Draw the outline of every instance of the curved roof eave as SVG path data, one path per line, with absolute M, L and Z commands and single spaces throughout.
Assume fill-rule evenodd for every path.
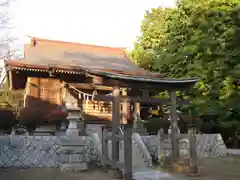
M 148 83 L 160 83 L 177 84 L 191 84 L 195 83 L 199 81 L 199 78 L 196 77 L 190 78 L 177 79 L 171 78 L 155 78 L 145 77 L 135 76 L 127 75 L 105 72 L 99 72 L 99 74 L 113 79 L 126 80 L 136 81 Z

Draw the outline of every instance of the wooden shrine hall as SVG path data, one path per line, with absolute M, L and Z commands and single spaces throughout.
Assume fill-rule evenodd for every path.
M 7 60 L 5 63 L 8 78 L 11 89 L 25 89 L 24 103 L 24 107 L 31 109 L 40 107 L 44 113 L 50 110 L 65 104 L 67 100 L 75 101 L 77 105 L 81 108 L 88 122 L 94 121 L 95 119 L 108 120 L 114 119 L 114 123 L 120 123 L 120 118 L 122 123 L 126 123 L 127 119 L 127 115 L 130 108 L 129 104 L 135 103 L 135 111 L 140 112 L 139 103 L 167 104 L 172 105 L 172 108 L 176 108 L 176 90 L 183 90 L 193 86 L 198 80 L 197 78 L 181 79 L 173 79 L 165 78 L 158 74 L 150 72 L 140 68 L 136 65 L 127 57 L 123 48 L 115 48 L 75 43 L 58 41 L 36 38 L 31 38 L 31 43 L 24 45 L 24 58 L 19 60 Z M 154 93 L 158 93 L 165 90 L 169 90 L 171 97 L 169 100 L 150 98 Z M 172 116 L 176 116 L 175 111 Z
M 140 113 L 140 103 L 162 104 L 170 106 L 170 110 L 172 124 L 171 128 L 172 144 L 172 154 L 175 160 L 179 155 L 177 131 L 177 104 L 176 91 L 186 89 L 192 87 L 198 80 L 197 78 L 181 79 L 172 79 L 166 78 L 158 74 L 150 72 L 140 68 L 136 65 L 127 57 L 123 48 L 115 48 L 74 43 L 42 39 L 36 38 L 32 38 L 30 43 L 24 46 L 24 58 L 20 60 L 7 60 L 5 62 L 10 88 L 14 90 L 19 89 L 25 90 L 24 101 L 24 108 L 30 112 L 34 109 L 39 109 L 45 114 L 70 102 L 80 107 L 83 113 L 85 122 L 89 123 L 97 119 L 105 120 L 110 120 L 112 128 L 112 155 L 113 165 L 115 166 L 118 158 L 119 144 L 117 138 L 120 123 L 126 124 L 133 119 L 128 116 L 131 107 L 134 107 L 134 112 Z M 162 91 L 168 91 L 170 99 L 152 99 L 152 95 L 157 94 Z M 129 174 L 131 180 L 131 153 L 125 153 L 126 164 Z M 129 148 L 127 152 L 131 151 L 131 134 L 129 134 L 129 144 L 123 147 Z

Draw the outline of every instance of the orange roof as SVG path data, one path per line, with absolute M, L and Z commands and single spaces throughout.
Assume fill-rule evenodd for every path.
M 79 74 L 85 73 L 87 70 L 89 73 L 96 74 L 102 76 L 106 76 L 107 78 L 129 80 L 134 81 L 138 81 L 144 83 L 148 82 L 153 83 L 182 84 L 186 84 L 188 85 L 193 84 L 199 80 L 196 78 L 183 79 L 181 80 L 177 79 L 173 79 L 163 78 L 163 76 L 157 73 L 153 73 L 138 67 L 126 56 L 124 48 L 119 48 L 100 46 L 68 42 L 59 41 L 36 38 L 32 38 L 30 44 L 26 44 L 24 50 L 25 54 L 24 59 L 20 60 L 11 60 L 5 61 L 6 66 L 10 69 L 20 70 L 27 71 L 35 71 L 36 73 L 43 72 L 49 72 L 53 67 L 56 72 L 64 73 Z
M 6 61 L 7 65 L 15 67 L 24 67 L 24 70 L 33 69 L 47 69 L 50 67 L 62 69 L 68 69 L 70 71 L 80 71 L 86 69 L 88 69 L 92 71 L 113 72 L 121 74 L 135 75 L 138 76 L 147 76 L 151 74 L 151 76 L 159 77 L 159 75 L 154 75 L 148 71 L 140 68 L 136 65 L 126 56 L 124 48 L 120 48 L 101 46 L 68 42 L 52 40 L 37 38 L 32 38 L 31 43 L 24 46 L 24 52 L 25 56 L 23 60 L 15 61 Z
M 125 54 L 125 48 L 110 47 L 104 46 L 100 46 L 96 45 L 86 44 L 72 42 L 68 42 L 57 40 L 52 40 L 39 38 L 33 37 L 31 39 L 31 43 L 25 45 L 25 49 L 26 51 L 29 47 L 33 47 L 38 46 L 38 47 L 42 46 L 46 47 L 46 46 L 56 49 L 54 48 L 59 48 L 59 49 L 67 47 L 69 50 L 76 51 L 87 52 L 89 53 L 106 54 L 115 56 L 126 57 Z

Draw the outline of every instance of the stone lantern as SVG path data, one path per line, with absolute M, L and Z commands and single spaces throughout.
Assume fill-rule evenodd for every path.
M 69 121 L 69 123 L 66 133 L 67 136 L 75 137 L 79 136 L 78 122 L 80 118 L 79 116 L 81 109 L 72 103 L 67 103 L 66 106 L 68 112 L 68 116 L 67 118 Z

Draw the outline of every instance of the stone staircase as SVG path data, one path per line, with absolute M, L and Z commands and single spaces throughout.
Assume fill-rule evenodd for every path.
M 152 159 L 145 145 L 141 139 L 140 135 L 138 133 L 134 133 L 133 135 L 132 148 L 133 168 L 133 179 L 140 180 L 150 180 L 148 179 L 155 180 L 163 179 L 168 180 L 184 180 L 181 178 L 177 178 L 172 175 L 168 173 L 157 170 L 152 169 Z M 95 146 L 100 153 L 101 155 L 101 143 L 100 136 L 101 138 L 101 133 L 95 131 L 95 133 L 93 132 L 89 133 L 93 138 L 95 142 Z M 120 158 L 120 162 L 124 162 L 124 148 L 122 143 L 120 146 Z M 109 143 L 109 150 L 108 148 L 109 153 L 109 157 L 111 160 L 111 143 Z
M 146 167 L 147 165 L 147 163 L 145 163 L 144 158 L 143 158 L 140 150 L 137 145 L 137 144 L 134 139 L 132 145 L 132 163 L 133 163 L 132 165 L 134 168 L 139 167 Z M 119 155 L 119 161 L 123 163 L 124 161 L 124 145 L 123 142 L 120 146 Z M 109 142 L 108 150 L 109 154 L 109 159 L 111 159 L 112 151 L 112 144 Z
M 151 167 L 152 165 L 152 159 L 148 151 L 139 134 L 140 133 L 133 133 L 132 144 L 132 155 L 133 167 Z M 102 147 L 101 140 L 101 128 L 97 125 L 89 125 L 87 129 L 89 135 L 92 134 L 94 134 L 95 144 L 96 147 L 98 147 L 98 151 L 102 152 L 101 151 L 101 145 Z M 120 148 L 119 155 L 120 162 L 124 162 L 124 149 L 123 140 L 120 144 Z M 108 150 L 109 155 L 109 159 L 111 159 L 111 152 L 112 150 L 111 141 L 109 141 Z

